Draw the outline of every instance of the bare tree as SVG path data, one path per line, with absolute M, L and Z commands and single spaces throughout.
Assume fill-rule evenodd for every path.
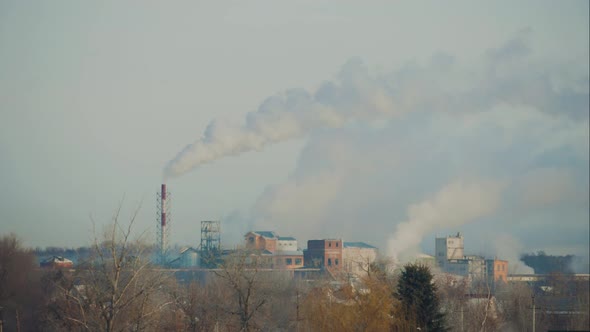
M 162 285 L 169 281 L 170 275 L 154 268 L 151 264 L 149 254 L 146 250 L 146 245 L 142 242 L 144 234 L 132 239 L 132 231 L 138 210 L 135 211 L 126 227 L 121 224 L 120 219 L 121 205 L 113 217 L 112 223 L 101 239 L 95 233 L 92 254 L 89 260 L 77 268 L 73 274 L 59 276 L 53 279 L 51 284 L 53 292 L 50 304 L 51 312 L 50 320 L 56 326 L 65 324 L 77 330 L 102 331 L 154 330 L 159 312 L 172 303 L 161 289 Z
M 182 284 L 176 283 L 169 291 L 173 299 L 180 318 L 176 326 L 183 331 L 219 331 L 222 322 L 227 321 L 227 315 L 222 306 L 230 295 L 224 287 L 220 287 L 219 282 L 213 280 L 208 282 L 204 280 L 202 285 L 199 281 L 194 280 L 187 284 Z
M 16 331 L 32 329 L 35 324 L 35 312 L 41 304 L 40 296 L 39 275 L 35 267 L 35 258 L 32 251 L 23 247 L 16 235 L 12 234 L 0 237 L 0 322 L 6 330 L 14 330 Z
M 437 291 L 441 300 L 441 308 L 446 313 L 447 323 L 451 330 L 456 331 L 466 331 L 465 326 L 465 316 L 467 308 L 467 295 L 469 291 L 469 283 L 467 278 L 455 275 L 445 274 L 436 275 L 435 281 L 437 286 Z
M 214 272 L 218 278 L 219 278 L 229 286 L 233 300 L 228 303 L 229 306 L 225 308 L 227 312 L 239 318 L 239 331 L 250 331 L 256 326 L 255 317 L 267 302 L 267 294 L 265 294 L 262 276 L 260 274 L 261 260 L 261 256 L 242 250 L 240 250 L 225 258 L 219 269 Z
M 497 291 L 497 297 L 499 305 L 502 309 L 502 314 L 505 328 L 520 331 L 526 331 L 530 329 L 532 318 L 532 314 L 531 301 L 533 293 L 532 288 L 528 285 L 524 283 L 514 283 L 503 284 Z

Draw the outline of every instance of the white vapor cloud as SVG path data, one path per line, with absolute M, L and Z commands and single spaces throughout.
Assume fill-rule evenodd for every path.
M 236 155 L 244 152 L 261 149 L 267 145 L 298 137 L 318 128 L 342 127 L 348 121 L 356 119 L 378 119 L 392 114 L 394 109 L 392 100 L 383 82 L 370 76 L 367 69 L 360 60 L 355 58 L 347 62 L 343 67 L 336 81 L 323 83 L 320 88 L 312 94 L 302 89 L 291 89 L 268 98 L 259 106 L 257 111 L 249 113 L 242 124 L 233 124 L 226 121 L 214 120 L 209 124 L 201 138 L 188 145 L 169 162 L 164 171 L 164 177 L 179 176 L 201 165 L 229 155 Z
M 525 253 L 524 246 L 517 238 L 510 234 L 501 234 L 496 236 L 495 237 L 493 243 L 495 244 L 493 249 L 495 256 L 499 258 L 499 259 L 508 260 L 508 273 L 513 274 L 533 274 L 534 270 L 530 267 L 524 264 L 520 259 L 521 254 Z
M 505 228 L 516 240 L 507 252 L 496 250 L 497 258 L 513 261 L 524 251 L 540 249 L 549 235 L 562 248 L 574 242 L 576 248 L 588 248 L 588 201 L 589 124 L 587 71 L 576 71 L 578 63 L 545 63 L 531 60 L 534 50 L 530 42 L 532 31 L 526 28 L 507 42 L 484 53 L 475 68 L 466 66 L 449 54 L 437 53 L 425 64 L 412 63 L 392 71 L 373 74 L 356 58 L 345 63 L 334 81 L 324 83 L 312 93 L 297 88 L 270 97 L 238 124 L 213 120 L 200 139 L 189 145 L 167 164 L 165 171 L 166 176 L 178 176 L 215 159 L 263 148 L 267 145 L 302 136 L 307 139 L 293 172 L 281 183 L 269 185 L 247 212 L 232 220 L 255 228 L 272 230 L 298 238 L 303 248 L 307 239 L 340 237 L 352 241 L 365 241 L 385 249 L 381 252 L 398 259 L 413 250 L 426 250 L 434 245 L 434 232 L 464 232 L 467 241 L 485 237 L 485 232 Z M 558 221 L 563 223 L 559 230 L 551 231 L 547 226 Z M 476 253 L 478 248 L 466 248 L 466 253 Z
M 469 222 L 491 214 L 498 208 L 502 187 L 502 183 L 491 181 L 480 181 L 470 182 L 458 181 L 445 186 L 431 198 L 422 202 L 410 205 L 407 212 L 408 220 L 397 224 L 396 230 L 388 243 L 388 253 L 391 258 L 398 260 L 400 254 L 419 245 L 425 234 L 441 228 L 450 227 L 459 227 Z

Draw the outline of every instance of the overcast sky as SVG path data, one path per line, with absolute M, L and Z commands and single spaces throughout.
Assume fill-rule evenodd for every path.
M 197 245 L 200 240 L 200 220 L 222 219 L 224 245 L 236 244 L 249 229 L 273 230 L 282 235 L 298 237 L 303 248 L 308 239 L 331 237 L 368 242 L 393 255 L 411 249 L 432 253 L 435 235 L 465 232 L 467 253 L 502 254 L 497 239 L 510 242 L 514 250 L 588 255 L 589 180 L 588 176 L 589 16 L 588 1 L 546 1 L 442 2 L 274 1 L 156 2 L 0 1 L 0 233 L 15 232 L 30 246 L 78 246 L 88 244 L 92 235 L 90 217 L 105 224 L 124 196 L 124 217 L 141 204 L 138 228 L 156 233 L 156 194 L 165 172 L 172 197 L 171 242 Z

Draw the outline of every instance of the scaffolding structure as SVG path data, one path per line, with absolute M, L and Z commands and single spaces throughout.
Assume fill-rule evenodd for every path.
M 215 221 L 201 221 L 201 240 L 199 248 L 202 266 L 203 265 L 210 267 L 214 266 L 221 255 L 221 236 L 220 221 L 219 220 Z

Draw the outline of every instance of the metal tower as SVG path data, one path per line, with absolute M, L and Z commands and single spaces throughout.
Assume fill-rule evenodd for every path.
M 221 244 L 220 221 L 201 221 L 201 239 L 200 248 L 201 260 L 205 266 L 211 266 L 215 264 L 216 260 L 220 257 L 221 251 Z
M 166 188 L 166 184 L 161 184 L 161 191 L 157 195 L 157 235 L 158 241 L 157 245 L 158 253 L 158 261 L 161 265 L 165 265 L 167 261 L 168 243 L 169 232 L 170 224 L 170 194 Z

